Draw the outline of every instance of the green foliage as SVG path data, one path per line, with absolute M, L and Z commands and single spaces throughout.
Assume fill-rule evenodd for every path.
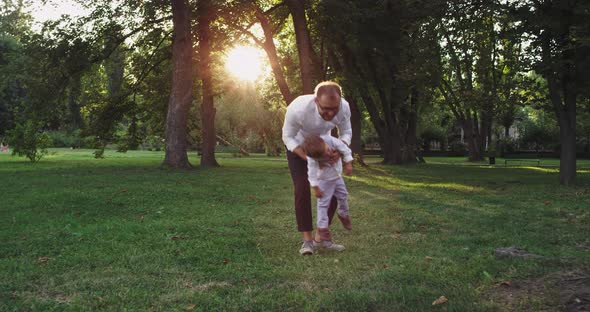
M 529 108 L 525 109 L 526 115 L 524 119 L 518 126 L 521 133 L 519 140 L 525 149 L 533 149 L 537 151 L 544 150 L 556 150 L 559 144 L 559 129 L 553 113 L 540 110 L 536 110 Z
M 60 147 L 83 148 L 92 148 L 91 144 L 81 136 L 81 131 L 80 129 L 72 131 L 63 130 L 59 130 L 47 131 L 47 132 L 51 139 L 52 143 L 51 147 Z
M 32 162 L 38 162 L 44 155 L 48 153 L 47 149 L 51 144 L 51 137 L 45 132 L 40 132 L 41 126 L 39 124 L 29 120 L 24 123 L 18 123 L 14 129 L 8 131 L 8 144 L 12 147 L 12 155 L 25 156 Z
M 150 151 L 159 151 L 163 149 L 164 145 L 164 140 L 162 137 L 155 135 L 148 135 L 145 139 L 143 145 Z
M 449 148 L 451 152 L 452 152 L 454 156 L 464 156 L 467 152 L 467 146 L 465 143 L 458 141 L 454 141 L 449 144 Z

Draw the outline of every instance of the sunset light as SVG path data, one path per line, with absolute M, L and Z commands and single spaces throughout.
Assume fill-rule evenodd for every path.
M 250 46 L 238 46 L 231 49 L 227 55 L 225 65 L 226 69 L 231 75 L 240 80 L 251 81 L 257 80 L 263 72 L 262 66 L 263 66 L 262 60 L 263 56 L 262 51 Z

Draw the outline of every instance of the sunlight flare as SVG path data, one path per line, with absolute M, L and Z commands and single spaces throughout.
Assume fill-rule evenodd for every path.
M 252 82 L 257 80 L 261 75 L 263 71 L 262 68 L 263 63 L 262 62 L 263 55 L 261 50 L 255 48 L 250 46 L 238 46 L 230 50 L 226 57 L 225 66 L 226 70 L 233 76 L 238 79 Z

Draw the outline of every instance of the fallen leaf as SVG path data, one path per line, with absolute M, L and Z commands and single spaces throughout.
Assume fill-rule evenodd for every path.
M 129 191 L 126 189 L 121 189 L 120 192 L 125 193 Z
M 223 263 L 225 264 L 227 264 L 231 261 L 227 258 L 224 258 Z
M 242 284 L 246 285 L 247 283 L 248 285 L 248 279 L 245 279 L 245 278 L 241 280 Z
M 434 259 L 433 258 L 429 256 L 426 256 L 425 259 L 426 261 L 430 261 Z
M 173 236 L 169 239 L 173 240 L 186 239 L 190 238 L 188 237 L 190 236 Z
M 197 304 L 193 304 L 189 305 L 186 309 L 185 307 L 185 311 L 191 311 L 195 309 L 196 305 Z
M 510 281 L 503 281 L 505 282 L 501 282 L 500 285 L 501 286 L 511 287 L 512 285 Z
M 546 205 L 550 205 L 551 203 L 551 201 L 547 200 L 545 200 L 544 203 Z
M 47 257 L 39 257 L 38 260 L 39 263 L 45 263 L 50 259 Z
M 441 296 L 441 297 L 435 300 L 432 304 L 433 305 L 437 305 L 446 303 L 448 300 L 445 296 Z

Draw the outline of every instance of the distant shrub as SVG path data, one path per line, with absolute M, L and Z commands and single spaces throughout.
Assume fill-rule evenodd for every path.
M 164 139 L 159 136 L 155 135 L 150 135 L 145 138 L 144 142 L 144 146 L 146 146 L 148 150 L 153 151 L 151 150 L 157 151 L 161 151 L 163 147 L 164 143 Z
M 464 156 L 467 152 L 467 148 L 466 144 L 459 141 L 454 141 L 449 145 L 450 151 L 454 154 L 452 155 L 460 156 Z
M 54 131 L 47 131 L 48 135 L 52 138 L 52 147 L 65 147 L 78 148 L 82 147 L 82 138 L 80 135 L 80 130 L 69 131 L 59 130 Z
M 8 142 L 12 149 L 12 155 L 25 156 L 32 162 L 37 162 L 45 155 L 48 153 L 47 149 L 51 144 L 51 138 L 47 132 L 40 132 L 41 126 L 33 121 L 28 121 L 24 123 L 18 123 L 14 129 L 8 131 Z

